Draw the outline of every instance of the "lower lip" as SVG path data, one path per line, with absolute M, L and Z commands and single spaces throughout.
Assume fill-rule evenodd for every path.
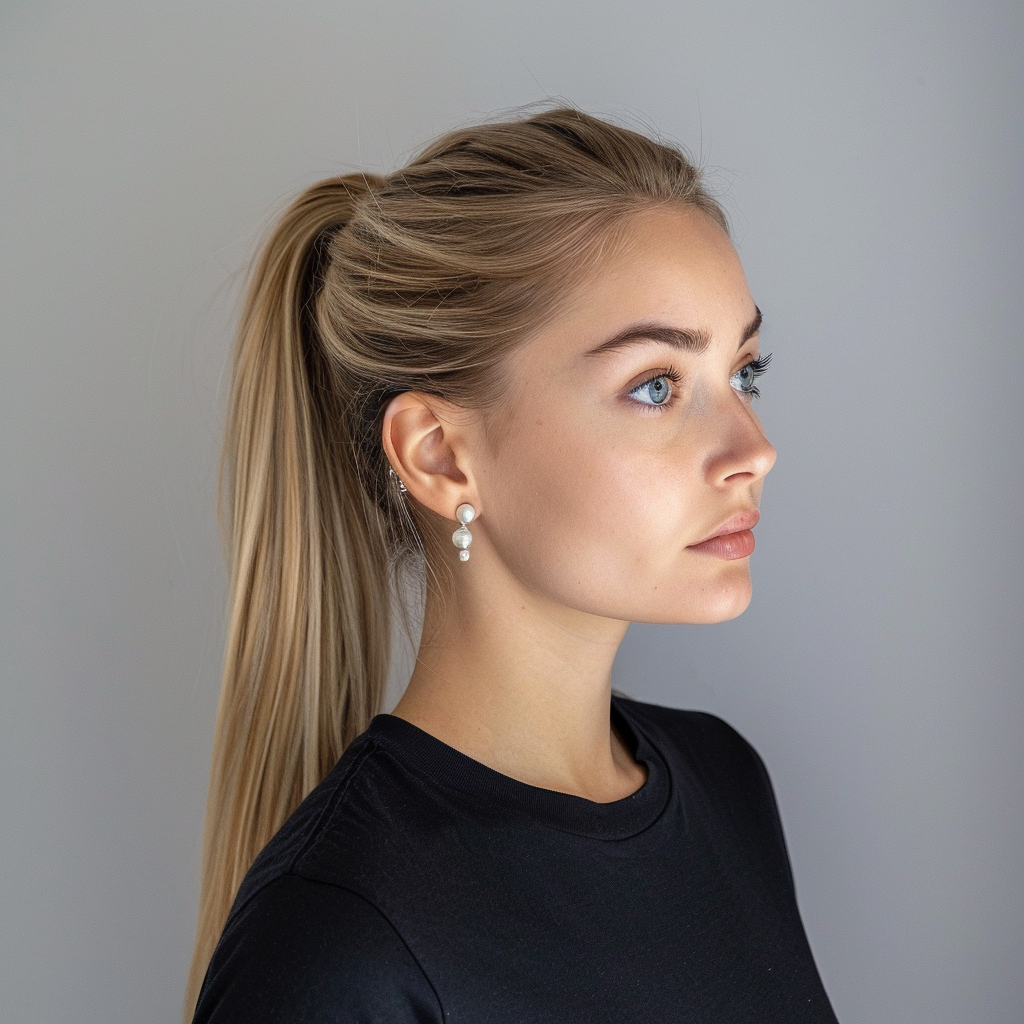
M 688 550 L 704 553 L 725 559 L 737 559 L 749 556 L 753 552 L 755 544 L 754 536 L 751 530 L 744 530 L 738 532 L 722 535 L 698 544 L 689 546 Z

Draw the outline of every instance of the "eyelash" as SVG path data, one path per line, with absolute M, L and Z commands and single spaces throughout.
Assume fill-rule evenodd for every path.
M 752 360 L 743 366 L 730 380 L 749 367 L 751 370 L 753 379 L 755 380 L 766 372 L 767 368 L 773 354 L 769 353 L 762 357 Z M 752 383 L 750 390 L 745 390 L 737 389 L 743 394 L 747 394 L 753 397 L 759 397 L 760 393 L 759 389 Z
M 629 390 L 629 396 L 641 390 L 659 379 L 665 378 L 673 382 L 673 391 L 668 401 L 657 404 L 635 401 L 636 405 L 640 406 L 646 411 L 656 413 L 662 412 L 675 405 L 676 395 L 676 389 L 682 378 L 680 373 L 673 365 Z M 764 374 L 772 357 L 770 353 L 765 356 L 751 360 L 731 377 L 730 381 L 745 369 L 750 368 L 754 380 Z M 760 391 L 753 383 L 749 390 L 736 389 L 739 393 L 756 397 L 760 397 Z

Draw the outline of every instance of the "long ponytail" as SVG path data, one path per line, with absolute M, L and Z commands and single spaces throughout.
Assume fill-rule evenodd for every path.
M 186 995 L 185 1019 L 190 1019 L 207 965 L 240 882 L 258 852 L 381 707 L 387 680 L 392 628 L 384 524 L 365 498 L 352 459 L 347 417 L 336 406 L 345 399 L 323 390 L 319 363 L 323 358 L 310 312 L 325 236 L 344 226 L 370 183 L 360 174 L 324 181 L 306 190 L 283 215 L 253 269 L 237 337 L 222 470 L 230 561 L 228 632 L 205 822 L 199 921 Z

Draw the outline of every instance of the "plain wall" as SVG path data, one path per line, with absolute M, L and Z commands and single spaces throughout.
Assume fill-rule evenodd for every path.
M 616 662 L 615 685 L 644 700 L 714 711 L 738 727 L 764 756 L 777 789 L 806 925 L 821 972 L 842 1024 L 1024 1022 L 1024 887 L 1022 507 L 1022 144 L 1024 9 L 1017 3 L 905 0 L 837 4 L 802 2 L 400 2 L 7 3 L 0 10 L 0 577 L 3 583 L 0 631 L 0 1019 L 17 1023 L 175 1021 L 193 937 L 202 817 L 222 650 L 225 578 L 215 516 L 215 484 L 236 279 L 267 220 L 297 188 L 343 169 L 391 170 L 437 132 L 549 94 L 663 132 L 706 163 L 729 211 L 773 361 L 759 409 L 780 457 L 764 489 L 751 608 L 734 622 L 712 627 L 632 625 Z

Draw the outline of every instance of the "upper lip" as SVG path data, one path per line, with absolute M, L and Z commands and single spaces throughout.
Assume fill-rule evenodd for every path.
M 735 514 L 724 522 L 710 534 L 696 543 L 700 544 L 720 536 L 751 529 L 759 522 L 760 515 L 758 509 L 748 509 Z

